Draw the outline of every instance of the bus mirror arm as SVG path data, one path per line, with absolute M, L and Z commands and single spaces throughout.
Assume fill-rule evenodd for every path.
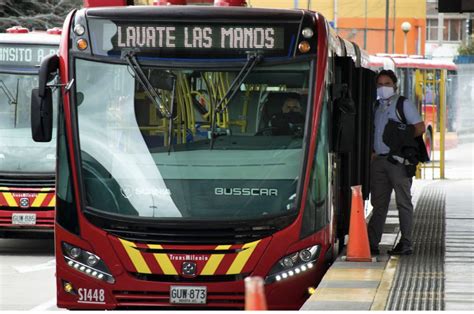
M 46 57 L 42 60 L 39 71 L 39 80 L 38 97 L 45 97 L 46 91 L 48 88 L 47 83 L 53 79 L 59 68 L 59 59 L 58 55 L 54 54 Z

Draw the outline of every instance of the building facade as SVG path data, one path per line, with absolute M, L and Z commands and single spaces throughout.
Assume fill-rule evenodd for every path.
M 471 39 L 470 25 L 472 25 L 472 16 L 468 13 L 461 14 L 457 13 L 439 13 L 437 8 L 438 6 L 438 0 L 427 0 L 426 31 L 426 44 L 425 48 L 427 57 L 439 59 L 448 59 L 452 60 L 458 53 L 459 46 L 463 44 L 467 45 Z
M 453 59 L 457 54 L 458 47 L 462 44 L 467 44 L 469 39 L 467 22 L 470 18 L 470 14 L 438 13 L 438 0 L 302 0 L 247 0 L 248 6 L 253 7 L 283 8 L 295 8 L 308 9 L 319 12 L 327 18 L 338 34 L 347 39 L 355 42 L 370 53 L 391 53 L 415 55 L 425 55 L 430 58 L 438 58 Z M 188 3 L 204 4 L 213 2 L 213 0 L 187 0 Z M 135 0 L 135 3 L 152 4 L 154 0 Z
M 321 13 L 326 17 L 341 36 L 355 42 L 370 53 L 424 54 L 425 50 L 426 22 L 426 2 L 409 0 L 247 0 L 248 4 L 253 7 L 294 8 L 310 9 Z M 410 30 L 405 34 L 401 27 L 404 22 L 410 23 Z M 388 22 L 386 18 L 388 12 Z

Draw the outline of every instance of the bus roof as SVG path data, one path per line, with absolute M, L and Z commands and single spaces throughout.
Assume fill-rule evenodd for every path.
M 108 18 L 112 17 L 118 19 L 129 19 L 132 17 L 140 20 L 143 19 L 155 18 L 158 11 L 161 19 L 172 19 L 169 21 L 176 21 L 176 19 L 183 19 L 183 14 L 186 14 L 186 19 L 195 19 L 202 22 L 203 18 L 209 19 L 210 15 L 216 21 L 223 21 L 230 19 L 254 20 L 256 18 L 261 19 L 264 15 L 266 20 L 284 20 L 301 18 L 306 10 L 277 9 L 236 7 L 197 6 L 174 6 L 138 6 L 116 7 L 100 7 L 84 9 L 88 17 Z
M 22 44 L 55 45 L 59 45 L 60 39 L 60 35 L 54 34 L 49 34 L 44 31 L 33 31 L 35 32 L 23 33 L 0 33 L 0 44 Z

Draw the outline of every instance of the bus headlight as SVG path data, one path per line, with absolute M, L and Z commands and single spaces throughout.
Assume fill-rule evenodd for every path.
M 94 278 L 100 280 L 113 284 L 115 281 L 114 277 L 110 273 L 110 272 L 104 262 L 97 255 L 64 242 L 62 244 L 63 256 L 68 266 L 84 274 Z
M 89 266 L 93 266 L 97 264 L 99 261 L 98 257 L 92 254 L 87 257 L 87 263 Z
M 313 254 L 310 250 L 306 249 L 299 252 L 299 257 L 302 261 L 307 262 L 311 260 Z
M 284 257 L 277 262 L 272 268 L 269 274 L 265 279 L 265 283 L 268 284 L 277 281 L 277 282 L 295 276 L 299 275 L 314 267 L 320 251 L 320 245 L 314 245 Z
M 75 247 L 71 247 L 69 251 L 68 252 L 69 256 L 73 258 L 73 259 L 77 259 L 81 254 L 81 249 Z

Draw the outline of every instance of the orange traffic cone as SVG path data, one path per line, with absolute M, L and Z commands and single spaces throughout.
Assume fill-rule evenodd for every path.
M 347 254 L 346 261 L 364 262 L 368 262 L 372 261 L 371 256 L 369 243 L 366 223 L 365 221 L 361 189 L 360 185 L 351 187 L 352 191 L 351 212 L 350 218 L 349 237 L 347 248 Z
M 256 310 L 267 310 L 267 305 L 265 296 L 264 291 L 264 280 L 260 277 L 246 277 L 245 280 L 245 310 L 255 311 Z

